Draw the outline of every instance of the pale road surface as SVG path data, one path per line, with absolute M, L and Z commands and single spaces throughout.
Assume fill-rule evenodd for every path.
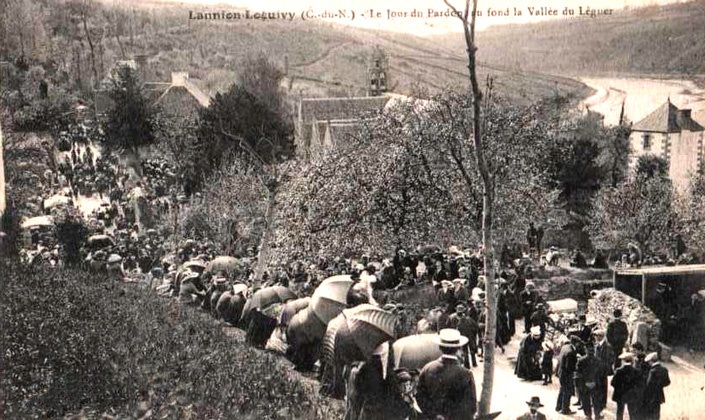
M 586 77 L 577 79 L 597 91 L 594 95 L 581 102 L 579 108 L 584 111 L 586 106 L 592 111 L 598 112 L 605 116 L 605 125 L 618 125 L 622 104 L 625 103 L 625 115 L 627 119 L 634 123 L 638 122 L 664 103 L 670 97 L 671 102 L 679 108 L 692 109 L 692 117 L 702 125 L 705 125 L 705 91 L 690 80 L 668 79 L 663 80 L 643 78 L 599 78 Z

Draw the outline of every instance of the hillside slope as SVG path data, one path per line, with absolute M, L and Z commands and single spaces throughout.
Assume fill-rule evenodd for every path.
M 492 27 L 478 33 L 479 53 L 482 61 L 515 69 L 564 74 L 595 75 L 609 73 L 689 75 L 705 73 L 705 2 L 695 1 L 686 3 L 657 6 L 628 10 L 616 10 L 614 15 L 592 19 L 576 18 L 521 25 L 507 25 Z M 443 35 L 431 38 L 447 48 L 458 50 L 463 45 L 456 35 Z
M 238 63 L 249 54 L 263 52 L 287 71 L 291 92 L 294 96 L 353 95 L 365 95 L 367 88 L 367 71 L 375 47 L 380 46 L 389 57 L 389 84 L 396 93 L 410 94 L 416 84 L 434 92 L 447 85 L 467 85 L 467 73 L 464 47 L 440 48 L 435 40 L 404 34 L 363 29 L 325 22 L 302 21 L 298 19 L 291 21 L 206 21 L 188 20 L 188 11 L 194 9 L 194 5 L 141 3 L 147 23 L 127 48 L 130 54 L 146 54 L 156 80 L 167 80 L 171 71 L 184 69 L 207 94 L 225 90 L 238 77 Z M 527 102 L 554 95 L 583 95 L 589 91 L 583 84 L 570 79 L 520 72 L 494 66 L 480 68 L 480 76 L 483 82 L 488 75 L 494 76 L 497 92 L 523 102 Z M 116 39 L 106 39 L 111 51 L 119 51 Z

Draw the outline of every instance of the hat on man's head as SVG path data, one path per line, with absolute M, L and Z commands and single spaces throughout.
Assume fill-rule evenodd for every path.
M 537 396 L 532 396 L 529 402 L 528 400 L 527 403 L 529 406 L 536 407 L 543 407 L 544 405 L 540 402 L 540 398 Z
M 410 370 L 406 368 L 402 367 L 403 368 L 398 368 L 394 369 L 394 373 L 396 376 L 398 381 L 401 382 L 408 382 L 412 380 L 413 378 L 419 374 L 419 371 L 415 369 L 414 370 Z
M 571 344 L 576 346 L 584 344 L 582 340 L 577 336 L 574 335 L 570 337 L 570 342 Z
M 630 352 L 624 352 L 618 356 L 619 359 L 631 362 L 634 360 L 634 354 Z
M 607 333 L 606 332 L 604 329 L 598 328 L 592 331 L 593 336 L 594 335 L 597 336 L 603 336 Z
M 650 353 L 646 356 L 645 361 L 648 363 L 652 363 L 659 360 L 658 354 L 655 352 L 651 352 L 653 353 Z
M 613 315 L 615 318 L 620 318 L 622 315 L 622 310 L 618 308 L 613 310 Z
M 464 346 L 468 343 L 469 339 L 461 334 L 457 329 L 452 329 L 449 328 L 440 330 L 438 336 L 433 338 L 434 342 L 442 348 L 460 348 Z
M 593 316 L 587 316 L 586 319 L 585 324 L 588 325 L 588 326 L 597 324 L 597 319 Z

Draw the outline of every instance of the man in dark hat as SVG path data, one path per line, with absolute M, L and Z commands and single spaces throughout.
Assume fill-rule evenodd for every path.
M 653 352 L 646 356 L 645 362 L 650 366 L 644 392 L 642 412 L 645 420 L 660 420 L 660 407 L 665 401 L 664 388 L 670 385 L 670 380 L 668 371 L 660 362 L 657 353 Z
M 531 320 L 532 326 L 538 326 L 541 332 L 540 338 L 542 342 L 545 337 L 546 333 L 546 327 L 549 321 L 548 316 L 546 312 L 546 306 L 543 302 L 536 303 L 536 309 L 531 316 Z
M 467 315 L 467 307 L 463 304 L 457 304 L 455 314 L 451 315 L 450 320 L 452 328 L 457 329 L 461 334 L 469 339 L 468 344 L 465 349 L 469 356 L 469 360 L 466 356 L 463 361 L 466 368 L 468 369 L 471 361 L 473 367 L 478 367 L 476 358 L 479 329 L 478 323 L 472 318 Z
M 612 400 L 617 403 L 616 420 L 622 420 L 624 415 L 624 408 L 628 408 L 630 418 L 639 418 L 640 405 L 641 401 L 640 390 L 640 372 L 632 365 L 635 357 L 633 353 L 623 353 L 618 356 L 624 364 L 617 368 L 611 381 L 611 384 L 614 389 L 612 395 Z
M 472 372 L 462 366 L 460 361 L 456 355 L 459 349 L 467 345 L 468 339 L 460 334 L 459 330 L 451 329 L 443 329 L 435 340 L 443 354 L 440 358 L 427 364 L 422 370 L 419 379 L 417 397 L 418 404 L 424 416 L 431 419 L 435 419 L 439 416 L 447 420 L 473 419 L 477 409 L 477 403 L 475 383 Z
M 517 417 L 517 420 L 546 420 L 546 416 L 542 413 L 537 410 L 545 405 L 540 403 L 540 398 L 537 396 L 533 396 L 527 403 L 529 407 L 529 411 L 521 416 Z
M 538 292 L 535 290 L 535 286 L 533 282 L 526 282 L 525 289 L 521 292 L 520 297 L 523 315 L 524 315 L 524 333 L 527 334 L 529 333 L 532 325 L 531 318 L 536 308 L 539 298 Z
M 598 358 L 595 355 L 595 347 L 589 344 L 586 348 L 586 355 L 578 359 L 576 366 L 576 371 L 581 379 L 578 384 L 578 390 L 583 411 L 588 419 L 593 419 L 593 411 L 595 420 L 602 419 L 602 410 L 605 408 L 607 399 L 607 388 L 609 368 Z
M 629 331 L 626 323 L 621 319 L 622 315 L 621 309 L 614 309 L 613 314 L 613 319 L 607 324 L 606 333 L 606 338 L 608 342 L 614 350 L 616 356 L 614 366 L 616 369 L 620 364 L 620 360 L 618 356 L 622 353 L 624 347 L 629 337 Z

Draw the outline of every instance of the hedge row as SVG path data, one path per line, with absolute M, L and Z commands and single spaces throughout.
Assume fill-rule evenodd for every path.
M 7 418 L 55 418 L 81 412 L 80 418 L 99 417 L 107 413 L 117 418 L 153 417 L 157 418 L 222 419 L 246 418 L 269 419 L 312 419 L 338 417 L 340 407 L 318 395 L 310 384 L 292 373 L 291 365 L 279 357 L 247 347 L 245 343 L 226 336 L 218 323 L 206 315 L 154 295 L 139 286 L 123 284 L 75 270 L 31 271 L 13 262 L 0 260 L 2 369 L 3 410 Z

